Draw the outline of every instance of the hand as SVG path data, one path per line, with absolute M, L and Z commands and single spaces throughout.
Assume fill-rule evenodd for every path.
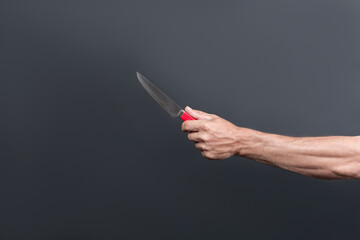
M 198 120 L 185 121 L 182 125 L 182 131 L 188 132 L 188 136 L 189 140 L 195 142 L 195 147 L 199 149 L 203 156 L 211 160 L 218 160 L 227 158 L 232 156 L 238 153 L 237 146 L 238 148 L 239 137 L 238 137 L 240 128 L 236 126 L 228 121 L 218 116 L 213 114 L 209 114 L 198 110 L 194 110 L 187 106 L 185 109 L 187 113 Z

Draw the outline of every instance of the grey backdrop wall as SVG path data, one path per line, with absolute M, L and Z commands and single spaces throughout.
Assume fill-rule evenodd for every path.
M 357 135 L 360 131 L 360 3 L 356 0 L 331 1 L 294 0 L 204 1 L 8 1 L 0 2 L 0 189 L 0 239 L 323 239 L 348 239 L 359 236 L 360 193 L 358 181 L 325 181 L 312 179 L 240 158 L 214 162 L 203 159 L 180 129 L 181 120 L 171 118 L 150 98 L 137 81 L 135 71 L 140 71 L 182 105 L 187 105 L 220 115 L 238 125 L 264 131 L 299 136 L 332 135 Z

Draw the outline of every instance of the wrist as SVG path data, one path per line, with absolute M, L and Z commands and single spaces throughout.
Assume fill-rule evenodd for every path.
M 258 155 L 260 150 L 263 149 L 266 144 L 267 140 L 269 134 L 254 130 L 246 128 L 241 128 L 239 127 L 238 131 L 236 155 L 239 156 L 244 157 L 248 157 L 256 155 Z

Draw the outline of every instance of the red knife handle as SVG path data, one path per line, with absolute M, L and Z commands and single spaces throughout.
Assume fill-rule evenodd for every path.
M 180 117 L 183 121 L 194 120 L 198 120 L 189 115 L 186 111 L 182 111 L 182 113 Z

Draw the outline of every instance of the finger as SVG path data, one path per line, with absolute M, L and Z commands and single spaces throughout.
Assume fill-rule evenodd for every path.
M 205 151 L 201 151 L 201 153 L 202 157 L 206 158 L 207 152 Z
M 203 152 L 204 151 L 208 150 L 207 149 L 204 143 L 200 142 L 198 142 L 194 144 L 196 148 Z
M 181 126 L 182 130 L 182 131 L 187 132 L 196 132 L 200 130 L 202 125 L 203 125 L 203 121 L 198 120 L 194 121 L 196 120 L 192 121 L 187 121 L 183 122 Z
M 186 112 L 193 117 L 199 120 L 209 120 L 213 118 L 213 115 L 199 110 L 195 110 L 191 108 L 188 105 L 185 109 Z
M 192 132 L 188 134 L 188 139 L 191 141 L 195 142 L 199 142 L 201 140 L 200 138 L 200 134 L 197 132 Z

